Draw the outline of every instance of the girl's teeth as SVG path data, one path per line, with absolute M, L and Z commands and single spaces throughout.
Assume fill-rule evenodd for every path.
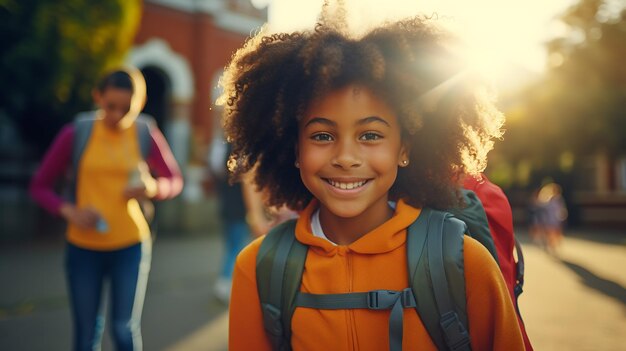
M 337 188 L 339 188 L 343 190 L 349 190 L 360 187 L 366 182 L 364 181 L 348 183 L 343 183 L 337 182 L 330 180 L 329 183 L 333 186 Z

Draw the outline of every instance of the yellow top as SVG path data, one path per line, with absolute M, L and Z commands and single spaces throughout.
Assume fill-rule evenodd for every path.
M 101 120 L 95 120 L 89 140 L 82 154 L 77 173 L 76 186 L 76 204 L 78 208 L 92 207 L 98 212 L 106 223 L 108 230 L 99 233 L 96 229 L 84 230 L 68 223 L 67 240 L 71 243 L 82 248 L 106 251 L 127 247 L 142 241 L 150 239 L 150 230 L 137 200 L 124 198 L 123 192 L 129 182 L 131 175 L 139 170 L 143 162 L 137 136 L 136 123 L 125 129 L 113 130 L 107 128 Z

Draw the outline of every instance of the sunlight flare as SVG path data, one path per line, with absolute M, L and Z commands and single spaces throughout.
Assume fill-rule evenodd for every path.
M 445 24 L 459 34 L 467 45 L 465 57 L 474 70 L 492 79 L 499 80 L 513 78 L 516 71 L 542 72 L 546 65 L 547 55 L 543 44 L 550 38 L 558 34 L 559 26 L 554 24 L 554 19 L 557 14 L 573 3 L 573 0 L 556 0 L 552 1 L 530 0 L 523 2 L 507 0 L 476 0 L 471 2 L 455 0 L 387 0 L 383 2 L 376 0 L 345 0 L 348 10 L 348 19 L 350 26 L 357 33 L 383 21 L 403 18 L 421 14 L 437 17 Z M 304 0 L 300 1 L 280 0 L 264 0 L 271 3 L 269 14 L 269 27 L 271 31 L 291 31 L 313 28 L 321 8 L 323 0 Z

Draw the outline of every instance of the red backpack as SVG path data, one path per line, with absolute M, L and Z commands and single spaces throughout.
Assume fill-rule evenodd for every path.
M 521 294 L 524 277 L 524 266 L 523 257 L 520 244 L 515 238 L 513 227 L 512 212 L 510 204 L 506 196 L 500 187 L 490 182 L 486 176 L 482 175 L 478 178 L 468 176 L 465 178 L 463 186 L 466 189 L 471 190 L 477 195 L 483 206 L 487 216 L 489 227 L 496 249 L 500 268 L 517 312 L 520 328 L 525 341 L 526 350 L 533 350 L 518 308 L 518 296 Z M 518 259 L 516 262 L 514 255 L 514 249 L 517 253 Z

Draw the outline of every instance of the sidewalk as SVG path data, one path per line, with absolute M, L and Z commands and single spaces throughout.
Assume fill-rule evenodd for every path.
M 524 291 L 519 300 L 520 306 L 533 347 L 538 351 L 552 351 L 569 350 L 590 351 L 594 350 L 613 351 L 623 350 L 626 343 L 626 273 L 623 269 L 626 265 L 626 232 L 576 230 L 570 232 L 559 252 L 559 257 L 550 256 L 537 246 L 529 243 L 525 230 L 516 230 L 517 235 L 523 242 L 526 267 L 526 281 Z M 227 316 L 224 314 L 200 328 L 193 334 L 167 350 L 170 351 L 226 350 L 226 340 L 219 338 L 228 333 Z
M 166 350 L 173 346 L 173 350 L 185 350 L 190 349 L 179 342 L 187 339 L 202 326 L 207 325 L 224 314 L 228 308 L 213 298 L 212 284 L 218 272 L 221 255 L 221 239 L 218 235 L 198 237 L 158 237 L 154 245 L 153 258 L 142 320 L 142 331 L 145 350 Z M 5 246 L 0 246 L 0 281 L 2 285 L 0 292 L 0 350 L 20 351 L 55 350 L 69 350 L 71 343 L 71 324 L 65 286 L 63 266 L 64 242 L 60 239 L 55 241 Z M 226 350 L 225 335 L 219 331 L 221 338 L 215 338 L 216 346 L 211 350 Z M 104 331 L 103 351 L 112 350 L 108 329 Z M 206 341 L 203 350 L 208 350 Z
M 537 247 L 527 242 L 524 230 L 517 230 L 518 234 L 525 244 L 526 274 L 525 290 L 520 299 L 520 305 L 530 338 L 536 350 L 623 350 L 626 340 L 626 264 L 626 231 L 622 234 L 602 232 L 578 231 L 569 233 L 558 257 L 550 256 Z M 218 235 L 198 237 L 160 237 L 155 244 L 153 263 L 144 310 L 143 325 L 144 349 L 174 351 L 218 351 L 227 350 L 228 309 L 213 298 L 212 285 L 217 273 L 221 251 L 221 241 Z M 0 279 L 3 287 L 0 291 L 0 350 L 68 350 L 70 346 L 70 323 L 62 265 L 64 244 L 60 241 L 0 247 Z M 113 350 L 107 333 L 104 338 L 104 351 Z
M 568 234 L 557 256 L 551 256 L 536 246 L 528 244 L 523 245 L 526 262 L 526 279 L 524 291 L 520 298 L 519 303 L 528 333 L 536 351 L 552 350 L 593 350 L 614 351 L 623 350 L 626 343 L 626 257 L 626 229 L 622 234 L 603 231 L 573 231 Z

